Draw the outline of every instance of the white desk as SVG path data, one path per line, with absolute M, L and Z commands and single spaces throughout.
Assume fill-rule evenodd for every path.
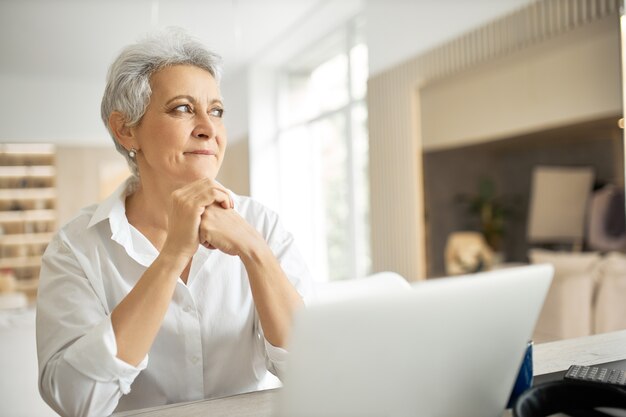
M 535 376 L 565 370 L 573 363 L 586 365 L 626 359 L 626 330 L 622 331 L 535 345 L 533 353 Z M 144 409 L 115 414 L 116 417 L 138 416 L 145 417 L 169 417 L 173 416 L 200 417 L 271 417 L 271 406 L 276 390 L 249 393 L 225 398 L 183 403 Z M 510 412 L 506 412 L 503 416 L 511 416 Z

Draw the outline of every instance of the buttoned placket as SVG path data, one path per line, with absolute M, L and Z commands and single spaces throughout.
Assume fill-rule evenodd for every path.
M 184 342 L 186 348 L 187 380 L 190 384 L 186 388 L 186 395 L 197 398 L 204 396 L 204 368 L 202 335 L 200 319 L 194 299 L 193 294 L 193 287 L 196 280 L 201 278 L 197 276 L 203 268 L 203 266 L 212 252 L 200 245 L 197 252 L 194 255 L 191 262 L 191 267 L 188 275 L 186 284 L 180 279 L 178 280 L 174 296 L 175 306 L 176 304 L 183 313 L 178 315 L 182 323 Z
M 197 310 L 189 287 L 179 280 L 177 283 L 173 299 L 176 310 L 178 310 L 176 316 L 180 321 L 181 335 L 184 339 L 182 344 L 185 348 L 185 352 L 179 352 L 185 355 L 185 379 L 187 383 L 184 388 L 185 392 L 180 394 L 186 397 L 191 398 L 203 398 L 204 392 L 203 355 L 201 327 Z

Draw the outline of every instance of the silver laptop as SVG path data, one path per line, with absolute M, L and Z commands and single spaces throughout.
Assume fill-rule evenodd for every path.
M 310 307 L 297 314 L 289 346 L 290 356 L 284 379 L 284 387 L 277 395 L 274 412 L 279 417 L 494 417 L 502 414 L 553 275 L 553 268 L 548 265 L 534 265 L 500 270 L 468 276 L 436 279 L 414 284 L 412 289 L 402 293 L 381 295 Z

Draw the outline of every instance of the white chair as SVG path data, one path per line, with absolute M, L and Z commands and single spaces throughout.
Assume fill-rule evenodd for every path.
M 58 415 L 41 399 L 38 389 L 38 369 L 35 336 L 35 311 L 31 309 L 23 309 L 19 310 L 0 310 L 0 416 L 27 417 L 50 417 Z

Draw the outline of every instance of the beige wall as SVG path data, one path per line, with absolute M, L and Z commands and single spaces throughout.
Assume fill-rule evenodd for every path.
M 614 20 L 601 20 L 574 31 L 565 36 L 557 37 L 507 56 L 487 62 L 472 69 L 428 84 L 419 91 L 422 108 L 422 132 L 424 149 L 431 150 L 476 143 L 619 114 L 622 108 L 619 27 Z
M 60 226 L 72 218 L 81 208 L 101 201 L 113 187 L 126 178 L 128 173 L 125 160 L 115 149 L 113 145 L 101 147 L 85 146 L 57 146 L 57 187 L 58 197 L 57 202 L 59 221 Z
M 423 204 L 421 200 L 423 193 L 422 177 L 421 140 L 419 103 L 410 92 L 413 90 L 415 81 L 410 72 L 401 70 L 379 76 L 368 81 L 368 105 L 370 192 L 370 211 L 372 272 L 395 271 L 410 281 L 415 281 L 425 276 L 424 248 L 424 228 L 422 222 Z
M 235 141 L 230 141 L 227 147 L 226 155 L 217 179 L 225 186 L 237 194 L 246 196 L 250 195 L 250 177 L 249 148 L 247 138 L 242 138 Z

